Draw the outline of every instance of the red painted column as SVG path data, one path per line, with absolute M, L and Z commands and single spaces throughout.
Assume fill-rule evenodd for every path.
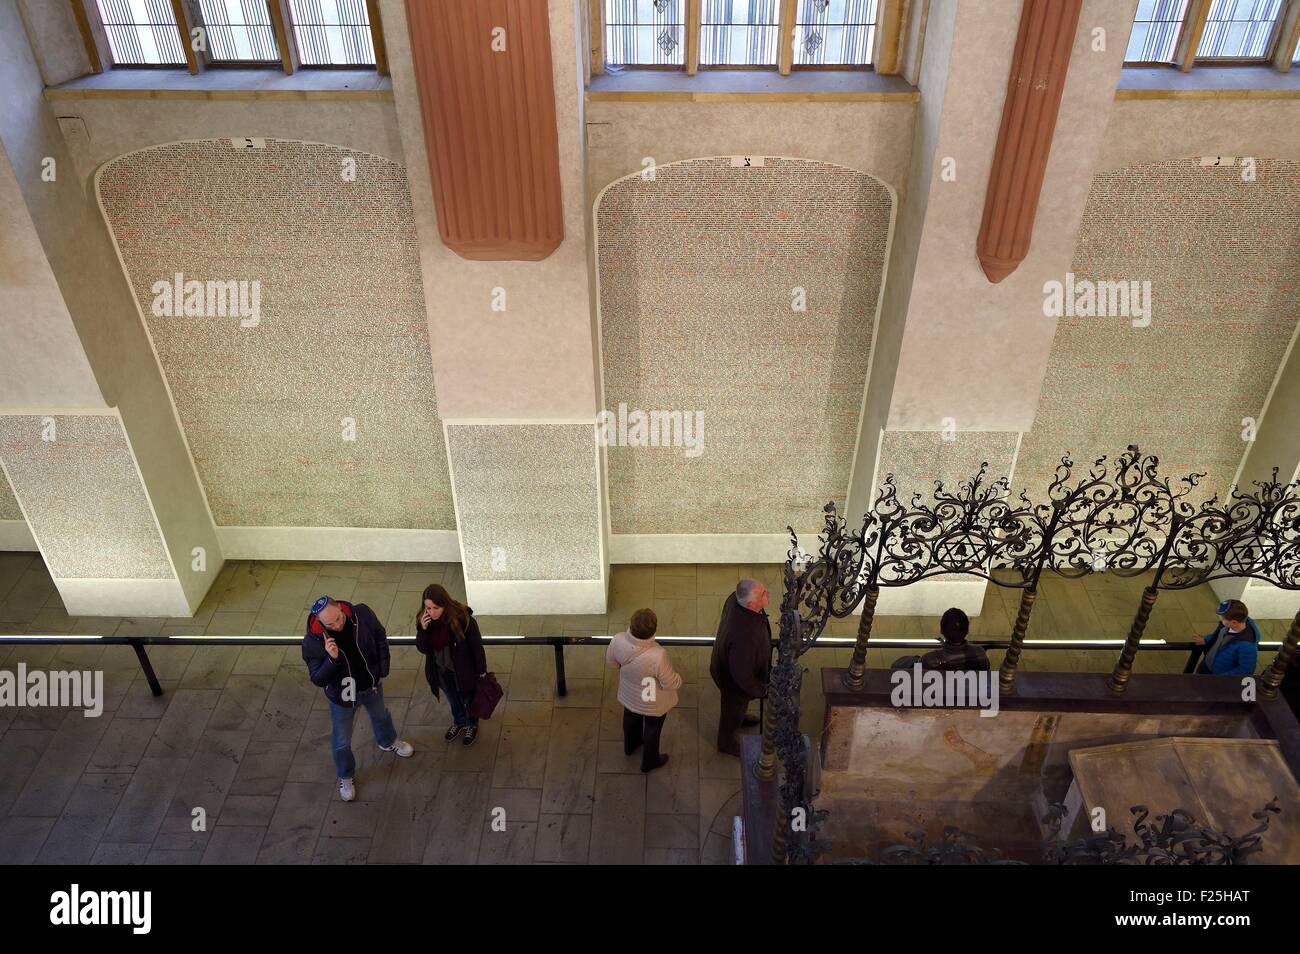
M 564 238 L 549 19 L 546 0 L 406 0 L 406 12 L 441 240 L 461 257 L 474 260 L 541 260 L 551 254 Z
M 977 256 L 990 283 L 998 283 L 1016 269 L 1027 254 L 1083 0 L 1024 0 L 999 134 L 991 169 L 982 222 L 977 241 Z

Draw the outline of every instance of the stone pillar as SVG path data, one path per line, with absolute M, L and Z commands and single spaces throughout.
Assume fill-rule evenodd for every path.
M 599 401 L 594 316 L 589 288 L 585 180 L 580 21 L 576 0 L 550 0 L 539 17 L 542 0 L 501 0 L 486 6 L 478 16 L 446 16 L 439 29 L 461 31 L 439 41 L 479 52 L 462 54 L 489 69 L 511 69 L 511 49 L 537 51 L 537 44 L 549 40 L 563 240 L 547 255 L 543 243 L 507 251 L 515 260 L 470 261 L 443 242 L 444 234 L 455 240 L 455 224 L 438 220 L 446 204 L 435 203 L 429 151 L 443 147 L 436 123 L 428 140 L 420 98 L 447 94 L 417 69 L 429 50 L 413 58 L 412 41 L 425 42 L 422 29 L 410 30 L 405 3 L 385 0 L 382 7 L 399 124 L 419 236 L 439 408 L 444 424 L 468 600 L 479 613 L 604 613 L 608 575 L 603 453 L 596 445 L 594 423 Z M 505 105 L 521 122 L 536 123 L 545 112 L 530 105 L 529 90 L 484 82 L 514 97 Z M 476 113 L 489 110 L 449 109 L 439 122 L 457 121 L 468 134 L 488 136 L 487 149 L 495 148 L 489 125 L 479 128 Z M 505 181 L 503 167 L 474 170 L 487 190 L 512 196 L 519 184 Z M 545 161 L 523 170 L 533 177 L 547 174 Z M 533 32 L 549 22 L 549 39 Z M 482 249 L 468 247 L 469 254 L 483 259 Z M 507 52 L 491 50 L 500 37 Z
M 1100 152 L 1136 4 L 1085 0 L 1076 30 L 1053 143 L 1047 160 L 1029 252 L 1016 270 L 992 285 L 981 265 L 976 249 L 1021 19 L 1021 4 L 967 4 L 935 0 L 928 5 L 924 53 L 917 81 L 921 93 L 912 146 L 912 163 L 894 234 L 847 510 L 849 522 L 860 521 L 885 473 L 896 472 L 952 480 L 970 476 L 982 457 L 989 460 L 989 479 L 1009 475 L 1016 490 L 1014 467 L 1020 435 L 1032 426 L 1056 324 L 1044 314 L 1044 282 L 1063 279 L 1073 258 L 1076 236 Z M 969 581 L 937 582 L 881 592 L 878 614 L 936 613 L 953 604 L 978 613 L 985 585 Z
M 6 282 L 4 297 L 20 306 L 5 311 L 6 373 L 0 396 L 0 463 L 70 615 L 188 616 L 197 608 L 223 562 L 204 496 L 136 305 L 97 207 L 87 198 L 43 92 L 43 83 L 14 0 L 0 0 L 0 83 L 7 93 L 0 103 L 0 228 L 0 272 L 24 278 L 22 284 Z

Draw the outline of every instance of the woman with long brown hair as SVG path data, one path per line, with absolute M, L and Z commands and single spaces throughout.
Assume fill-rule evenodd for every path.
M 468 712 L 479 682 L 487 673 L 486 658 L 479 628 L 471 608 L 454 599 L 441 584 L 431 584 L 423 591 L 421 608 L 416 618 L 416 647 L 426 657 L 425 676 L 436 699 L 441 697 L 440 690 L 445 691 L 453 718 L 453 725 L 446 731 L 445 738 L 449 743 L 464 731 L 463 745 L 468 746 L 474 744 L 478 731 L 478 718 Z

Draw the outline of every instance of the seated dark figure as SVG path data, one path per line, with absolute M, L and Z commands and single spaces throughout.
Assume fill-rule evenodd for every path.
M 969 617 L 959 608 L 949 608 L 941 618 L 940 629 L 944 641 L 942 647 L 918 657 L 914 655 L 901 658 L 893 663 L 891 668 L 911 669 L 919 660 L 924 670 L 952 671 L 989 671 L 990 667 L 987 655 L 983 648 L 966 642 L 969 631 Z

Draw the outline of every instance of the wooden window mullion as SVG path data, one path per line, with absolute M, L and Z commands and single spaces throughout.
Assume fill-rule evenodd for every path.
M 269 0 L 269 11 L 276 44 L 280 57 L 283 71 L 287 75 L 293 74 L 295 70 L 295 59 L 293 53 L 293 48 L 288 35 L 287 16 L 287 0 Z
M 70 0 L 79 32 L 83 40 L 91 69 L 93 73 L 102 73 L 104 70 L 98 47 L 93 34 L 85 7 L 85 0 Z
M 197 56 L 192 46 L 190 31 L 191 20 L 185 7 L 184 0 L 171 0 L 173 12 L 188 70 L 192 75 L 196 75 L 202 70 Z
M 797 14 L 797 0 L 781 0 L 779 16 L 778 37 L 778 49 L 777 53 L 779 73 L 785 77 L 791 74 L 793 63 L 793 56 L 794 36 Z
M 592 75 L 602 75 L 604 71 L 604 46 L 605 38 L 604 5 L 603 0 L 588 0 L 588 18 L 590 61 L 590 70 Z
M 874 48 L 872 58 L 874 70 L 882 75 L 896 75 L 901 72 L 902 66 L 901 45 L 903 28 L 904 0 L 879 0 L 877 8 L 877 18 Z
M 1291 68 L 1293 55 L 1300 40 L 1300 0 L 1289 0 L 1279 14 L 1279 40 L 1272 59 L 1273 64 L 1280 72 L 1287 73 Z
M 688 75 L 696 75 L 699 68 L 701 31 L 702 31 L 702 0 L 685 0 L 686 5 L 685 24 L 685 36 L 686 44 L 685 67 Z
M 366 0 L 375 59 L 376 70 L 378 74 L 386 76 L 389 72 L 385 43 L 383 37 L 381 15 L 379 7 L 379 0 Z
M 1182 72 L 1189 72 L 1194 65 L 1196 52 L 1205 29 L 1212 0 L 1189 0 L 1188 7 L 1185 13 L 1184 23 L 1175 52 L 1175 63 Z

